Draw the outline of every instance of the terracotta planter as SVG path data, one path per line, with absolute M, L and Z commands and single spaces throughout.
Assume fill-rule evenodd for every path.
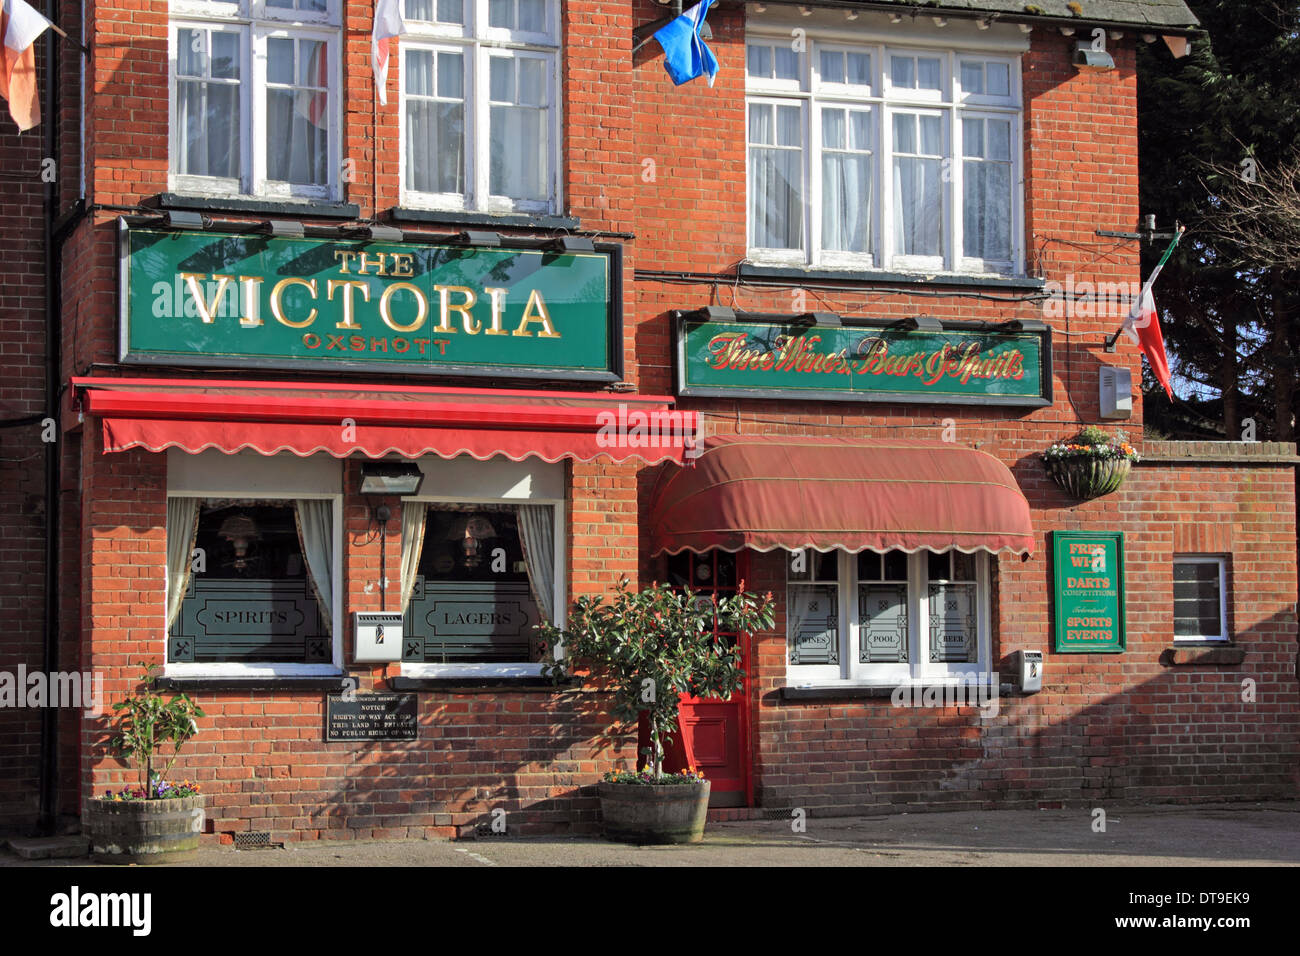
M 701 842 L 704 832 L 710 789 L 708 780 L 698 784 L 654 785 L 600 783 L 599 788 L 605 836 L 612 841 L 642 844 L 684 844 Z
M 204 823 L 204 795 L 197 795 L 183 798 L 152 800 L 112 800 L 93 798 L 88 801 L 85 821 L 95 860 L 99 862 L 148 864 L 169 863 L 187 859 L 195 855 Z
M 1103 459 L 1082 457 L 1059 459 L 1049 459 L 1046 463 L 1048 472 L 1059 485 L 1073 496 L 1082 500 L 1092 499 L 1115 491 L 1120 487 L 1130 472 L 1131 462 L 1127 459 Z

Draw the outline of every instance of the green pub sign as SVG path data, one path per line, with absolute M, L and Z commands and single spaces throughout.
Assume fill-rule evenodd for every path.
M 609 382 L 622 379 L 621 258 L 618 246 L 603 246 L 593 252 L 565 253 L 536 249 L 273 237 L 265 235 L 131 229 L 119 221 L 121 306 L 120 355 L 122 362 L 189 366 L 254 367 Z
M 1123 532 L 1052 532 L 1054 580 L 1055 649 L 1058 653 L 1087 652 L 1122 652 L 1125 648 L 1125 626 Z
M 787 320 L 698 321 L 688 313 L 677 313 L 677 387 L 678 395 L 720 397 L 773 397 L 843 401 L 921 402 L 1039 407 L 1051 404 L 1050 330 L 1011 331 L 974 323 L 947 322 L 941 331 L 909 331 L 898 328 L 858 325 L 837 327 L 794 325 Z

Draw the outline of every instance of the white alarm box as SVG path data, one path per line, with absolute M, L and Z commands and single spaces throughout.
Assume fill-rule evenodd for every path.
M 1009 681 L 1019 686 L 1020 692 L 1026 694 L 1039 692 L 1042 688 L 1043 660 L 1043 651 L 1018 650 L 1008 656 L 1004 674 Z
M 398 662 L 401 658 L 403 631 L 403 615 L 399 612 L 353 612 L 355 643 L 353 657 L 354 662 Z
M 1132 414 L 1132 385 L 1130 369 L 1103 365 L 1100 369 L 1100 389 L 1099 394 L 1101 419 L 1129 419 Z

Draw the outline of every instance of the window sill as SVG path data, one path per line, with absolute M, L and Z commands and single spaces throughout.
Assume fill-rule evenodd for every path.
M 266 676 L 244 677 L 170 677 L 164 676 L 154 679 L 157 689 L 179 691 L 278 691 L 309 690 L 342 691 L 347 688 L 345 675 L 308 677 L 274 677 Z
M 901 272 L 871 269 L 833 268 L 783 265 L 770 265 L 752 262 L 742 262 L 737 269 L 741 278 L 774 278 L 808 280 L 825 280 L 864 283 L 903 283 L 907 284 L 999 288 L 1036 291 L 1045 288 L 1045 280 L 1031 277 L 984 274 L 931 273 Z
M 558 683 L 544 677 L 495 677 L 483 678 L 447 677 L 408 677 L 399 676 L 387 678 L 387 684 L 390 690 L 397 692 L 483 693 L 558 693 L 579 685 L 571 678 L 562 679 Z
M 1165 666 L 1224 665 L 1238 665 L 1244 662 L 1245 654 L 1245 647 L 1222 641 L 1190 641 L 1177 643 L 1165 650 L 1160 657 L 1160 663 Z
M 357 219 L 361 209 L 358 204 L 309 200 L 278 200 L 250 198 L 231 198 L 181 195 L 174 193 L 161 193 L 144 200 L 141 205 L 163 209 L 178 209 L 220 213 L 255 214 L 318 218 Z
M 452 210 L 419 209 L 406 207 L 394 207 L 388 211 L 392 220 L 418 223 L 475 226 L 488 226 L 506 229 L 563 230 L 576 231 L 580 226 L 580 220 L 576 217 L 519 213 L 505 213 L 499 214 Z
M 794 701 L 813 700 L 891 698 L 899 687 L 906 688 L 908 701 L 932 688 L 940 693 L 947 687 L 962 688 L 968 694 L 992 687 L 991 682 L 986 681 L 981 683 L 968 682 L 919 681 L 878 685 L 856 684 L 814 685 L 808 686 L 786 685 L 780 688 L 781 699 Z M 1018 685 L 1010 682 L 998 680 L 998 697 L 1023 696 Z M 975 701 L 959 706 L 977 706 Z

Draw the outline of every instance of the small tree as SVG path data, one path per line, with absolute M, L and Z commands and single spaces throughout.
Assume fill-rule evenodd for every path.
M 145 799 L 158 799 L 161 795 L 160 788 L 154 785 L 155 778 L 161 784 L 175 761 L 181 748 L 197 731 L 197 718 L 205 716 L 204 712 L 185 694 L 173 696 L 169 702 L 151 690 L 156 665 L 145 665 L 142 677 L 145 691 L 112 705 L 116 713 L 117 728 L 111 743 L 117 755 L 132 757 L 140 770 Z M 153 761 L 167 742 L 172 744 L 172 756 L 159 775 L 153 774 Z
M 770 629 L 774 618 L 771 592 L 760 598 L 745 592 L 742 581 L 735 596 L 714 598 L 656 583 L 638 592 L 631 592 L 627 578 L 622 578 L 608 604 L 603 596 L 583 596 L 574 603 L 568 628 L 560 629 L 546 622 L 538 628 L 551 649 L 562 643 L 567 660 L 588 662 L 605 680 L 614 696 L 614 717 L 621 722 L 635 724 L 642 710 L 648 714 L 651 733 L 649 762 L 656 779 L 662 778 L 662 750 L 677 730 L 679 701 L 682 694 L 727 699 L 742 685 L 743 675 L 739 642 L 729 646 L 715 634 L 715 630 L 741 634 Z M 565 664 L 551 662 L 544 671 L 557 680 L 564 672 Z

